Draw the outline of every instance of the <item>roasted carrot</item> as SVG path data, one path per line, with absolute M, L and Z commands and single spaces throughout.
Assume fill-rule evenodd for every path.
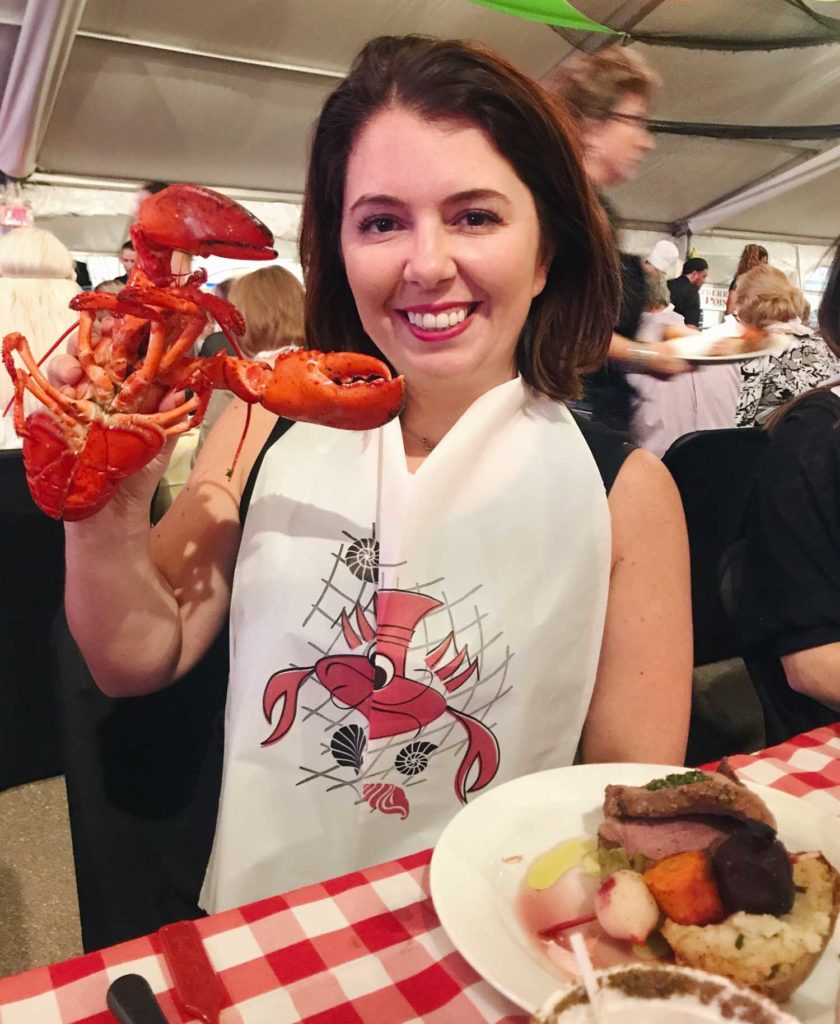
M 666 917 L 681 925 L 705 925 L 722 921 L 727 915 L 711 870 L 709 858 L 704 851 L 690 851 L 665 858 L 646 871 L 643 877 L 659 907 Z

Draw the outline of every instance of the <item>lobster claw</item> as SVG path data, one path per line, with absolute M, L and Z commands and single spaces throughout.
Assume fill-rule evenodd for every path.
M 385 364 L 374 357 L 354 352 L 323 353 L 310 350 L 294 350 L 278 356 L 270 375 L 264 385 L 260 399 L 262 406 L 280 417 L 343 429 L 358 430 L 376 429 L 399 415 L 404 401 L 404 380 L 402 376 L 394 378 Z
M 137 224 L 132 230 L 132 238 L 139 232 L 141 241 L 155 249 L 177 250 L 204 257 L 212 255 L 237 259 L 257 260 L 274 258 L 273 235 L 265 224 L 229 197 L 200 186 L 176 183 L 145 199 L 139 208 Z

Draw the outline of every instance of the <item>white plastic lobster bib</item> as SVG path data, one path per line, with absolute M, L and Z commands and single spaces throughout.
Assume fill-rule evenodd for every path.
M 212 913 L 430 847 L 458 808 L 488 787 L 527 773 L 572 763 L 590 699 L 600 651 L 610 572 L 610 519 L 604 487 L 591 452 L 567 409 L 544 398 L 533 398 L 517 378 L 477 399 L 413 476 L 408 470 L 398 421 L 372 432 L 349 432 L 299 423 L 272 446 L 263 462 L 249 508 L 234 583 L 231 613 L 231 670 L 221 804 L 214 846 L 202 894 L 202 906 Z

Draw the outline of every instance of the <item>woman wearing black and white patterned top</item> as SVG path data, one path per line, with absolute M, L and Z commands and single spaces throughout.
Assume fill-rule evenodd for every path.
M 736 414 L 736 425 L 741 426 L 762 425 L 771 413 L 793 398 L 840 374 L 840 363 L 827 346 L 800 318 L 805 299 L 781 271 L 762 264 L 739 278 L 737 312 L 743 322 L 765 329 L 774 336 L 776 347 L 774 352 L 741 363 L 742 382 Z

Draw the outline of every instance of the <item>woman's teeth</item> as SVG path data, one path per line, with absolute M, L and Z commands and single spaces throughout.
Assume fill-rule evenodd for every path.
M 415 313 L 407 310 L 407 318 L 413 326 L 426 330 L 445 330 L 453 327 L 463 322 L 469 312 L 465 306 L 448 310 L 437 314 L 429 313 Z

